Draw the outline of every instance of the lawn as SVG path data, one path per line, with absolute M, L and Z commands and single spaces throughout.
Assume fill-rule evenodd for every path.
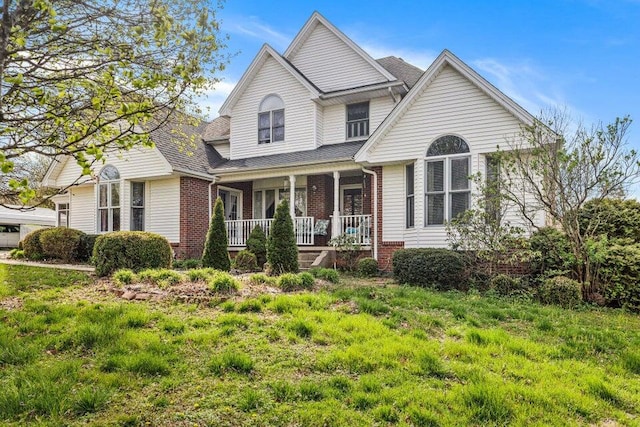
M 326 286 L 316 292 L 260 295 L 244 298 L 216 299 L 205 307 L 175 302 L 123 301 L 82 273 L 0 265 L 0 419 L 3 425 L 164 425 L 168 426 L 285 425 L 414 425 L 418 426 L 493 425 L 639 425 L 640 399 L 640 317 L 621 311 L 594 309 L 566 310 L 532 303 L 490 298 L 474 294 L 444 293 L 396 285 L 389 281 L 369 281 L 344 277 L 339 285 Z

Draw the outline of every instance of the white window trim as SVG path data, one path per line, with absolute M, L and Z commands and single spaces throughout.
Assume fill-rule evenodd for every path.
M 102 234 L 114 231 L 118 231 L 122 230 L 123 210 L 123 205 L 122 201 L 123 197 L 124 181 L 121 176 L 119 170 L 112 165 L 105 165 L 102 170 L 110 166 L 115 168 L 120 176 L 120 178 L 116 180 L 103 180 L 99 179 L 95 186 L 96 204 L 96 234 Z M 119 206 L 112 206 L 111 187 L 114 183 L 118 183 L 119 195 Z M 100 207 L 100 186 L 103 184 L 107 184 L 107 207 Z M 113 230 L 113 214 L 112 212 L 114 208 L 120 209 L 120 228 L 117 230 Z M 100 215 L 100 210 L 107 210 L 108 214 L 107 222 L 108 222 L 106 231 L 102 231 L 100 225 L 101 216 Z M 101 171 L 98 176 L 103 172 Z
M 235 193 L 236 197 L 237 195 L 238 205 L 237 220 L 243 220 L 243 191 L 231 187 L 221 186 L 217 186 L 217 198 L 220 194 L 220 190 L 226 191 L 230 193 Z M 226 212 L 227 207 L 225 205 L 225 222 L 227 219 L 227 210 Z
M 424 214 L 423 227 L 430 228 L 445 227 L 447 222 L 451 220 L 450 194 L 455 193 L 469 193 L 470 198 L 472 193 L 472 181 L 468 179 L 469 185 L 468 189 L 462 190 L 450 190 L 450 179 L 451 159 L 467 158 L 469 174 L 472 172 L 472 154 L 469 152 L 456 154 L 435 156 L 424 156 L 423 187 L 423 192 Z M 444 161 L 443 180 L 443 191 L 433 192 L 427 193 L 427 176 L 428 170 L 427 163 L 433 162 Z M 428 224 L 428 206 L 427 195 L 444 194 L 444 224 Z M 468 205 L 471 207 L 472 199 Z
M 416 178 L 417 166 L 417 162 L 413 162 L 404 165 L 404 179 L 403 181 L 405 201 L 404 206 L 404 214 L 405 230 L 410 230 L 416 228 L 416 217 L 417 219 L 416 210 L 417 204 L 416 191 L 417 185 Z M 413 192 L 411 196 L 413 199 L 413 225 L 409 226 L 407 221 L 408 217 L 407 206 L 407 202 L 409 197 L 407 185 L 408 176 L 407 173 L 407 167 L 411 165 L 413 166 Z M 426 188 L 426 170 L 425 172 L 425 190 Z M 425 192 L 425 201 L 426 199 L 426 190 Z M 426 218 L 425 221 L 426 224 Z
M 67 227 L 67 229 L 70 225 L 70 213 L 71 207 L 69 201 L 64 201 L 66 202 L 60 202 L 56 203 L 56 226 L 61 227 Z M 67 216 L 66 219 L 66 224 L 62 225 L 61 223 L 60 225 L 60 212 L 64 212 L 62 211 L 66 211 Z M 66 205 L 68 207 L 64 210 L 61 210 L 60 207 L 62 205 Z
M 356 189 L 360 189 L 361 191 L 362 196 L 364 197 L 363 186 L 362 184 L 342 184 L 344 185 L 340 185 L 340 210 L 341 214 L 344 214 L 344 192 L 345 190 Z M 363 208 L 364 206 L 364 198 L 363 200 Z
M 133 180 L 129 181 L 130 185 L 129 192 L 129 230 L 133 230 L 133 213 L 134 209 L 143 209 L 143 227 L 141 231 L 146 231 L 147 223 L 148 184 L 147 181 L 142 181 Z M 140 207 L 133 205 L 133 183 L 143 183 L 143 205 Z
M 262 195 L 261 218 L 255 218 L 255 210 L 252 209 L 252 213 L 253 219 L 265 219 L 266 213 L 266 206 L 265 202 L 266 198 L 266 191 L 274 191 L 275 206 L 276 208 L 283 199 L 280 198 L 280 191 L 289 191 L 289 188 L 275 187 L 277 188 L 264 188 L 254 189 L 252 192 L 252 203 L 255 203 L 255 193 L 260 192 Z M 303 216 L 307 216 L 309 205 L 308 207 L 308 202 L 309 192 L 306 186 L 296 186 L 295 191 L 304 190 L 305 192 L 305 211 Z
M 364 138 L 368 138 L 371 134 L 371 101 L 362 101 L 360 102 L 356 102 L 350 103 L 345 105 L 345 140 L 349 141 L 354 140 L 360 140 Z M 367 127 L 367 131 L 368 131 L 366 135 L 361 135 L 357 136 L 349 137 L 349 124 L 352 122 L 358 122 L 363 121 L 363 119 L 351 121 L 349 121 L 349 105 L 365 104 L 363 103 L 368 103 L 367 122 L 368 122 Z

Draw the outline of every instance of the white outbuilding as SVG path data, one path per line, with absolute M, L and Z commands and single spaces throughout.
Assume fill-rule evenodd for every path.
M 46 208 L 31 208 L 27 210 L 12 209 L 6 207 L 0 206 L 0 248 L 6 248 L 17 247 L 19 242 L 28 233 L 39 228 L 46 227 L 52 227 L 56 225 L 56 211 Z

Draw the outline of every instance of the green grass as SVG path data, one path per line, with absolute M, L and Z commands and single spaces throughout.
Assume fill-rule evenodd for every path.
M 393 425 L 410 426 L 505 425 L 635 425 L 640 417 L 640 318 L 622 311 L 583 308 L 571 310 L 469 294 L 443 293 L 343 277 L 340 283 L 318 292 L 281 295 L 233 296 L 214 306 L 171 303 L 125 302 L 108 293 L 82 290 L 92 279 L 81 273 L 0 265 L 2 297 L 22 299 L 19 308 L 0 309 L 0 425 L 306 425 Z

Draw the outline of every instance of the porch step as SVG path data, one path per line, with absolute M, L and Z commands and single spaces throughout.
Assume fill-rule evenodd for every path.
M 298 256 L 298 260 L 299 268 L 302 271 L 309 270 L 316 259 L 320 255 L 320 251 L 310 251 L 306 252 L 299 252 Z

